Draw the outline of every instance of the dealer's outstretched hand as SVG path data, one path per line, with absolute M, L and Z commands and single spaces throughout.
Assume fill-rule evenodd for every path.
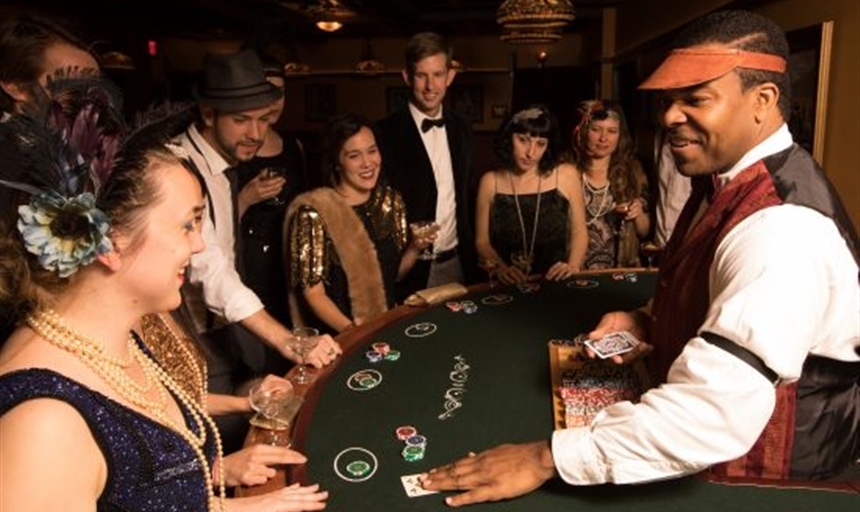
M 511 444 L 502 445 L 477 454 L 471 453 L 466 457 L 447 465 L 436 468 L 421 477 L 423 488 L 430 490 L 460 490 L 465 492 L 445 498 L 446 504 L 453 507 L 490 501 L 497 501 L 516 497 L 529 493 L 557 474 L 554 465 L 549 441 L 545 440 L 524 444 L 515 445 Z

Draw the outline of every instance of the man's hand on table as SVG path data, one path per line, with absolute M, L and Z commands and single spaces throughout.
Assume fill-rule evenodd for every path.
M 451 464 L 435 468 L 421 478 L 423 488 L 430 490 L 460 490 L 465 492 L 445 498 L 446 503 L 453 507 L 470 504 L 512 498 L 526 494 L 538 488 L 547 480 L 556 476 L 549 440 L 517 445 L 508 444 L 499 446 L 477 454 L 472 454 Z
M 597 326 L 587 335 L 590 340 L 597 340 L 613 332 L 628 331 L 640 341 L 631 351 L 622 354 L 613 356 L 609 359 L 616 364 L 627 364 L 642 358 L 653 350 L 653 346 L 647 343 L 647 335 L 648 329 L 647 324 L 648 318 L 646 314 L 640 311 L 627 312 L 617 311 L 604 314 Z M 597 355 L 590 348 L 586 347 L 587 356 L 594 359 Z
M 274 466 L 289 464 L 302 464 L 307 461 L 306 457 L 298 452 L 282 446 L 278 446 L 262 444 L 255 444 L 223 457 L 223 467 L 225 483 L 228 487 L 241 485 L 248 486 L 260 485 L 265 483 L 276 475 L 276 470 Z

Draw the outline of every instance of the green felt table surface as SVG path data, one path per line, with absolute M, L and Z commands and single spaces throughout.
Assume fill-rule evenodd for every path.
M 317 384 L 301 412 L 295 434 L 296 447 L 309 457 L 298 475 L 304 483 L 318 483 L 331 493 L 326 511 L 343 512 L 382 511 L 447 511 L 442 494 L 407 498 L 400 476 L 418 473 L 505 442 L 522 442 L 548 438 L 553 430 L 552 392 L 547 341 L 556 338 L 570 338 L 593 327 L 604 312 L 637 307 L 650 297 L 655 285 L 655 274 L 638 274 L 636 282 L 614 279 L 610 274 L 591 277 L 600 286 L 582 289 L 565 283 L 540 282 L 540 290 L 526 295 L 511 287 L 464 296 L 478 305 L 476 313 L 452 312 L 443 305 L 428 308 L 415 315 L 390 324 L 377 334 L 362 340 L 326 378 Z M 717 484 L 694 478 L 631 486 L 572 487 L 556 480 L 517 500 L 468 507 L 476 511 L 554 511 L 569 510 L 632 511 L 793 511 L 816 512 L 860 511 L 860 495 L 841 492 Z M 377 460 L 372 478 L 362 482 L 348 482 L 337 475 L 333 463 L 340 452 L 356 446 L 372 452 Z M 424 459 L 409 463 L 400 454 L 405 444 L 394 436 L 397 426 L 412 425 L 428 439 Z M 380 385 L 365 391 L 352 390 L 346 385 L 351 375 L 366 369 L 376 370 L 382 378 Z M 371 363 L 364 355 L 372 343 L 383 341 L 402 353 L 399 360 Z M 404 334 L 409 326 L 426 321 L 437 326 L 433 334 L 415 339 Z M 508 294 L 513 300 L 505 305 L 485 305 L 481 299 L 496 293 Z M 352 460 L 372 461 L 367 454 L 350 452 L 340 458 L 340 472 Z

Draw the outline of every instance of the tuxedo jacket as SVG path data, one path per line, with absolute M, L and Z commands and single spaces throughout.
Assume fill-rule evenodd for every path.
M 431 163 L 419 131 L 408 107 L 404 107 L 378 122 L 375 127 L 377 143 L 382 155 L 382 168 L 383 180 L 401 192 L 406 208 L 408 222 L 435 219 L 437 198 L 437 188 Z M 473 146 L 472 131 L 470 123 L 453 112 L 445 110 L 446 130 L 454 178 L 458 243 L 457 248 L 467 283 L 477 282 L 478 276 L 474 236 L 474 205 L 476 185 L 472 154 Z M 413 269 L 398 285 L 398 301 L 402 301 L 409 294 L 426 287 L 430 264 L 420 260 Z

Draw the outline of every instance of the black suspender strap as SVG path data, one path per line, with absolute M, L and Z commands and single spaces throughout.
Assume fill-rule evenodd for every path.
M 209 217 L 214 226 L 216 223 L 215 218 L 214 205 L 211 194 L 206 190 L 204 190 L 205 195 L 209 208 Z M 189 142 L 204 162 L 207 162 L 205 156 L 202 151 L 191 136 L 190 129 L 186 129 L 185 135 Z M 191 165 L 196 165 L 192 159 L 190 159 Z M 206 182 L 203 178 L 203 185 L 206 186 Z M 203 175 L 198 168 L 198 174 Z
M 709 343 L 716 346 L 740 359 L 764 376 L 767 380 L 775 385 L 779 383 L 779 376 L 772 369 L 768 367 L 760 357 L 743 347 L 722 336 L 709 332 L 703 332 L 699 336 Z

